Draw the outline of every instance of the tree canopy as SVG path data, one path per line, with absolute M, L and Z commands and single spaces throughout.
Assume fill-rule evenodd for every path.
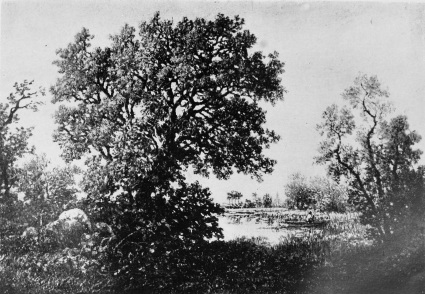
M 317 128 L 325 139 L 320 146 L 320 154 L 317 158 L 318 163 L 327 164 L 329 173 L 337 179 L 343 177 L 348 180 L 350 188 L 350 199 L 361 213 L 363 222 L 372 226 L 377 234 L 382 238 L 387 237 L 393 233 L 397 227 L 409 218 L 413 219 L 414 207 L 423 202 L 424 192 L 423 188 L 424 174 L 423 168 L 417 166 L 422 151 L 414 149 L 414 145 L 422 138 L 414 131 L 410 131 L 406 116 L 401 115 L 390 118 L 393 109 L 388 99 L 389 95 L 388 91 L 382 89 L 381 85 L 376 76 L 369 77 L 364 74 L 355 79 L 354 85 L 345 90 L 341 97 L 350 104 L 340 109 L 337 105 L 329 106 L 323 114 L 323 121 Z
M 283 98 L 284 89 L 281 85 L 279 76 L 283 71 L 283 65 L 277 58 L 277 53 L 270 54 L 267 62 L 261 52 L 248 53 L 256 40 L 255 36 L 242 28 L 244 21 L 238 17 L 231 19 L 220 14 L 214 21 L 184 19 L 175 25 L 169 20 L 162 21 L 157 13 L 150 22 L 140 24 L 138 38 L 134 28 L 126 25 L 119 34 L 111 37 L 112 43 L 110 47 L 89 50 L 92 37 L 85 28 L 77 35 L 74 43 L 58 51 L 60 58 L 56 63 L 63 75 L 52 89 L 54 102 L 71 101 L 78 102 L 70 106 L 62 106 L 55 118 L 59 126 L 55 138 L 61 145 L 66 159 L 77 159 L 92 148 L 101 154 L 104 159 L 117 165 L 116 170 L 121 170 L 120 177 L 123 181 L 127 173 L 147 174 L 161 157 L 172 158 L 177 166 L 192 165 L 197 173 L 208 175 L 210 168 L 219 178 L 228 178 L 234 167 L 238 171 L 259 176 L 261 172 L 271 172 L 274 161 L 264 156 L 262 150 L 278 140 L 278 135 L 262 127 L 266 120 L 264 111 L 258 106 L 261 100 L 273 103 Z M 119 162 L 124 162 L 126 167 L 119 166 Z
M 199 18 L 195 20 L 184 19 L 175 25 L 169 20 L 163 22 L 157 13 L 150 22 L 140 24 L 138 38 L 135 28 L 126 25 L 119 34 L 111 37 L 111 47 L 90 49 L 91 36 L 86 28 L 82 30 L 68 47 L 58 51 L 60 58 L 56 63 L 62 76 L 51 89 L 54 102 L 72 102 L 68 105 L 62 104 L 56 115 L 57 129 L 55 140 L 61 145 L 64 157 L 69 160 L 76 159 L 91 151 L 97 151 L 108 164 L 109 176 L 125 190 L 131 192 L 142 178 L 158 178 L 157 182 L 175 178 L 176 171 L 190 165 L 194 167 L 195 172 L 208 176 L 210 169 L 220 178 L 228 178 L 233 169 L 260 177 L 263 172 L 271 172 L 275 161 L 264 156 L 262 150 L 279 139 L 275 133 L 264 128 L 265 112 L 259 105 L 260 100 L 273 103 L 282 99 L 285 91 L 279 81 L 284 66 L 277 58 L 277 52 L 267 58 L 260 52 L 249 53 L 257 38 L 248 31 L 242 31 L 244 21 L 238 17 L 231 19 L 220 14 L 212 22 Z

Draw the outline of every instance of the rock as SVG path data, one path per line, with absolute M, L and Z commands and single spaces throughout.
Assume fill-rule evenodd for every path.
M 79 244 L 84 233 L 91 233 L 91 224 L 86 214 L 80 209 L 75 209 L 67 210 L 60 214 L 57 220 L 51 222 L 44 227 L 48 237 L 55 239 L 58 242 L 60 246 L 67 246 L 71 247 Z
M 70 230 L 78 228 L 86 231 L 89 232 L 91 231 L 91 224 L 88 217 L 83 210 L 76 208 L 62 212 L 57 220 L 62 224 L 62 229 L 66 229 Z

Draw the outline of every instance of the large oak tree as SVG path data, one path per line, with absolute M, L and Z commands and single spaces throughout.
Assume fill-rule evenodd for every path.
M 92 38 L 87 29 L 83 29 L 67 47 L 58 51 L 60 59 L 56 62 L 61 76 L 51 89 L 54 103 L 62 103 L 56 115 L 57 131 L 54 138 L 61 146 L 66 160 L 78 159 L 89 154 L 87 161 L 89 169 L 84 185 L 89 196 L 100 204 L 103 212 L 109 210 L 113 220 L 119 213 L 108 204 L 113 200 L 131 214 L 115 224 L 127 240 L 136 235 L 135 228 L 151 228 L 143 231 L 144 238 L 153 232 L 158 236 L 164 231 L 168 238 L 175 237 L 192 240 L 220 234 L 214 214 L 222 210 L 210 200 L 208 190 L 202 189 L 198 183 L 186 184 L 184 174 L 190 166 L 197 173 L 207 177 L 211 172 L 219 178 L 226 179 L 235 171 L 261 178 L 262 173 L 271 173 L 275 161 L 265 156 L 263 151 L 280 138 L 273 132 L 265 128 L 266 114 L 261 105 L 265 103 L 273 104 L 282 99 L 285 91 L 281 84 L 280 74 L 284 71 L 276 52 L 267 56 L 252 50 L 257 38 L 247 30 L 243 30 L 244 20 L 238 17 L 230 18 L 220 14 L 211 22 L 201 18 L 193 20 L 185 18 L 178 22 L 162 20 L 157 13 L 150 22 L 142 22 L 138 29 L 125 25 L 119 34 L 111 36 L 111 46 L 92 49 L 90 42 Z
M 58 51 L 61 59 L 56 62 L 62 76 L 52 88 L 55 102 L 70 101 L 77 102 L 70 106 L 62 106 L 55 117 L 59 127 L 55 137 L 63 148 L 63 154 L 68 159 L 79 158 L 91 148 L 99 152 L 107 162 L 121 163 L 136 170 L 127 170 L 122 166 L 114 167 L 122 171 L 119 178 L 124 179 L 127 174 L 147 175 L 163 156 L 183 167 L 192 165 L 197 173 L 207 175 L 210 168 L 219 178 L 228 178 L 234 167 L 238 171 L 259 176 L 261 172 L 271 172 L 274 161 L 264 156 L 262 150 L 279 139 L 275 133 L 264 128 L 265 112 L 258 103 L 262 100 L 273 103 L 282 99 L 284 91 L 279 81 L 283 65 L 277 58 L 277 54 L 270 54 L 267 62 L 261 52 L 248 53 L 249 49 L 255 44 L 256 38 L 247 31 L 242 31 L 243 19 L 231 19 L 219 14 L 214 21 L 184 19 L 173 26 L 172 21 L 162 21 L 157 14 L 150 22 L 144 22 L 140 25 L 138 38 L 134 28 L 126 25 L 119 34 L 111 37 L 111 47 L 90 49 L 90 40 L 93 38 L 85 28 L 67 48 Z M 162 174 L 166 179 L 170 174 Z M 130 181 L 127 186 L 135 185 Z

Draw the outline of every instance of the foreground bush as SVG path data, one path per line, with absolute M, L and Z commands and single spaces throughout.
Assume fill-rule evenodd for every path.
M 222 241 L 202 242 L 194 245 L 189 249 L 178 249 L 154 258 L 156 252 L 144 256 L 146 263 L 141 267 L 137 262 L 138 269 L 131 269 L 134 263 L 129 259 L 127 263 L 119 269 L 115 269 L 114 274 L 117 289 L 123 289 L 130 286 L 134 289 L 155 289 L 159 292 L 168 293 L 205 293 L 209 292 L 218 293 L 262 293 L 266 292 L 293 293 L 299 287 L 303 277 L 308 276 L 311 271 L 323 263 L 325 254 L 321 241 L 314 241 L 306 239 L 271 247 L 260 244 L 253 239 L 240 239 L 227 242 Z
M 241 239 L 228 242 L 221 241 L 203 242 L 184 249 L 179 248 L 161 257 L 152 252 L 150 256 L 145 256 L 145 267 L 140 267 L 137 275 L 136 269 L 128 270 L 132 265 L 131 259 L 119 269 L 113 267 L 117 265 L 110 256 L 110 267 L 105 267 L 107 261 L 98 262 L 106 256 L 98 254 L 96 258 L 92 258 L 90 254 L 69 248 L 53 253 L 31 251 L 5 255 L 0 262 L 0 288 L 3 293 L 124 293 L 133 289 L 153 289 L 159 293 L 204 293 L 208 292 L 219 293 L 244 293 L 267 292 L 294 293 L 302 281 L 302 277 L 306 276 L 324 260 L 320 247 L 308 242 L 294 243 L 272 247 L 257 244 L 254 240 Z

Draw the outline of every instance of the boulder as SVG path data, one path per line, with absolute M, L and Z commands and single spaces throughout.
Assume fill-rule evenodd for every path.
M 75 208 L 75 209 L 68 210 L 61 213 L 57 220 L 53 221 L 46 225 L 45 229 L 47 236 L 54 239 L 62 246 L 75 246 L 79 244 L 84 233 L 91 233 L 91 224 L 86 214 L 80 209 Z
M 91 231 L 91 224 L 88 217 L 84 211 L 80 209 L 76 208 L 62 212 L 59 217 L 57 221 L 61 223 L 62 229 L 68 230 L 79 229 L 89 232 Z

